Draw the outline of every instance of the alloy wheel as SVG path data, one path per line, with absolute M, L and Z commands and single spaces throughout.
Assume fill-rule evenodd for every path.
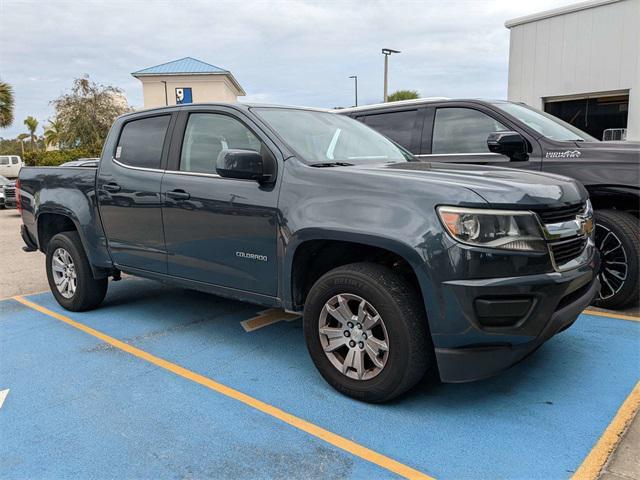
M 627 256 L 623 244 L 615 233 L 603 225 L 596 223 L 595 230 L 595 243 L 601 255 L 601 267 L 598 276 L 601 286 L 598 296 L 598 300 L 605 300 L 611 298 L 621 290 L 624 285 L 628 275 L 628 267 Z
M 51 264 L 55 285 L 60 294 L 65 298 L 69 299 L 73 297 L 77 288 L 77 277 L 75 269 L 75 265 L 71 256 L 65 248 L 57 248 L 52 255 Z
M 319 336 L 325 354 L 335 368 L 347 377 L 358 380 L 369 380 L 381 373 L 387 362 L 389 354 L 389 343 L 387 331 L 383 320 L 374 307 L 366 300 L 356 295 L 344 293 L 332 297 L 324 304 L 319 317 Z

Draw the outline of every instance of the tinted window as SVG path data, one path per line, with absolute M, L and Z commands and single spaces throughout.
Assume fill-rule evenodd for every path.
M 20 163 L 18 162 L 18 158 L 19 157 L 15 156 L 13 157 L 12 158 L 12 164 L 18 165 L 16 164 Z
M 225 149 L 238 149 L 251 150 L 259 152 L 261 147 L 261 141 L 245 126 L 239 121 L 227 115 L 217 114 L 197 113 L 189 116 L 182 147 L 180 166 L 181 171 L 205 173 L 215 173 L 217 159 L 221 151 Z
M 489 152 L 487 145 L 487 137 L 492 132 L 508 130 L 505 126 L 491 117 L 479 111 L 466 108 L 437 108 L 433 130 L 432 149 L 432 154 L 457 153 L 478 153 Z
M 417 117 L 417 110 L 408 110 L 410 111 L 392 112 L 373 115 L 369 115 L 363 118 L 365 124 L 378 131 L 407 149 L 412 148 L 411 141 Z
M 121 134 L 119 144 L 116 150 L 116 154 L 115 158 L 121 162 L 131 166 L 149 168 L 159 168 L 160 166 L 163 145 L 170 119 L 169 115 L 152 117 L 132 121 L 125 124 Z
M 9 165 L 10 163 L 10 157 L 6 156 L 2 156 L 1 158 L 0 156 L 0 165 Z

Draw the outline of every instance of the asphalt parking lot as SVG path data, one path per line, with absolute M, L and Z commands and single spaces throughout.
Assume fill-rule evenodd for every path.
M 391 404 L 377 406 L 360 403 L 337 394 L 320 378 L 306 352 L 300 321 L 273 312 L 263 313 L 260 308 L 189 291 L 169 288 L 146 280 L 130 279 L 112 283 L 103 307 L 92 312 L 74 313 L 62 310 L 48 292 L 0 301 L 0 390 L 11 389 L 1 408 L 0 470 L 4 478 L 153 478 L 164 477 L 191 478 L 383 478 L 428 476 L 438 478 L 565 478 L 605 460 L 611 435 L 616 436 L 640 396 L 638 384 L 640 322 L 583 314 L 573 327 L 551 340 L 532 356 L 498 377 L 480 382 L 458 385 L 424 384 Z

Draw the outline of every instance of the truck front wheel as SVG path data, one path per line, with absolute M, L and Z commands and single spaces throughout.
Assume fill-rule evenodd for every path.
M 413 387 L 435 363 L 434 354 L 425 312 L 415 286 L 410 284 L 399 274 L 384 266 L 370 263 L 356 263 L 334 269 L 325 274 L 313 285 L 305 302 L 304 315 L 304 333 L 308 349 L 317 368 L 326 381 L 342 393 L 363 401 L 378 403 L 392 399 Z
M 49 286 L 57 302 L 64 308 L 71 311 L 83 311 L 92 309 L 98 306 L 106 295 L 108 284 L 108 278 L 95 279 L 92 274 L 90 265 L 77 232 L 63 232 L 54 236 L 48 244 L 46 258 L 46 267 Z
M 639 282 L 640 264 L 640 225 L 638 219 L 632 215 L 623 211 L 613 210 L 595 210 L 595 243 L 601 255 L 601 268 L 599 274 L 601 289 L 595 300 L 595 304 L 604 308 L 621 308 L 637 304 L 640 294 Z

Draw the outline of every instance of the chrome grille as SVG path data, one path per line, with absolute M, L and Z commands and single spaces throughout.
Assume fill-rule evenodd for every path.
M 535 211 L 541 220 L 548 245 L 556 269 L 571 268 L 577 266 L 576 259 L 580 259 L 588 245 L 589 238 L 586 234 L 585 226 L 592 222 L 592 210 L 587 208 L 586 202 L 549 209 L 541 209 Z
M 4 189 L 4 194 L 6 199 L 14 199 L 16 195 L 15 194 L 15 187 L 13 186 L 5 186 Z
M 538 210 L 534 210 L 545 224 L 556 223 L 567 221 L 574 220 L 578 214 L 582 213 L 585 209 L 585 203 L 576 204 L 552 209 Z
M 580 255 L 586 246 L 587 242 L 587 237 L 575 237 L 573 238 L 560 240 L 549 242 L 550 247 L 555 261 L 558 266 L 560 266 L 572 260 Z

